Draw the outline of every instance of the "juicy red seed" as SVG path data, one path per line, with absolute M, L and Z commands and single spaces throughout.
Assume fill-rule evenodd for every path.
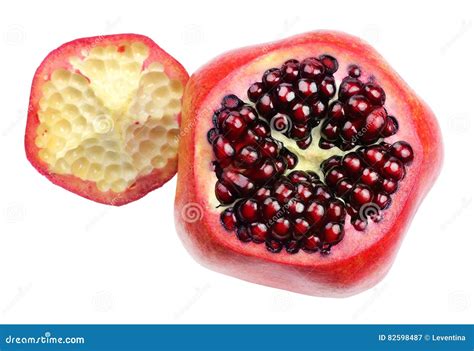
M 285 62 L 282 66 L 280 70 L 281 71 L 283 76 L 283 80 L 286 82 L 290 82 L 290 83 L 294 82 L 298 79 L 299 75 L 300 66 L 298 61 L 293 59 Z
M 389 195 L 385 193 L 382 192 L 377 194 L 376 195 L 374 198 L 374 203 L 382 210 L 388 208 L 391 203 L 391 199 Z
M 399 126 L 397 121 L 393 116 L 389 116 L 388 115 L 386 124 L 385 126 L 381 133 L 383 137 L 388 137 L 393 135 L 397 133 L 399 128 Z
M 234 171 L 227 170 L 222 173 L 222 180 L 229 188 L 238 192 L 243 195 L 248 195 L 252 193 L 255 189 L 255 184 L 246 176 Z
M 364 137 L 368 139 L 375 139 L 379 137 L 383 130 L 385 126 L 387 121 L 387 117 L 385 108 L 381 107 L 372 111 L 368 116 L 366 120 Z
M 245 146 L 237 153 L 236 160 L 236 164 L 240 167 L 246 167 L 246 168 L 250 167 L 254 165 L 259 161 L 260 157 L 260 155 L 257 149 L 252 146 Z
M 361 72 L 360 68 L 356 65 L 350 65 L 348 68 L 348 75 L 351 77 L 356 78 L 360 77 L 361 73 Z
M 346 214 L 346 209 L 345 211 L 344 203 L 341 201 L 336 199 L 332 199 L 328 204 L 327 210 L 326 213 L 326 218 L 328 221 L 337 222 L 344 222 Z
M 246 129 L 246 124 L 241 116 L 237 114 L 229 114 L 222 124 L 222 129 L 226 137 L 231 140 L 235 140 L 242 135 L 242 134 Z
M 275 158 L 278 154 L 279 150 L 277 145 L 273 140 L 272 138 L 267 138 L 263 140 L 264 141 L 260 144 L 261 148 L 261 152 L 263 156 L 271 158 Z
M 294 223 L 293 226 L 294 230 L 293 235 L 295 239 L 300 239 L 307 234 L 309 230 L 311 227 L 310 223 L 305 219 L 301 217 L 294 219 Z
M 351 223 L 356 230 L 359 231 L 363 231 L 366 229 L 367 225 L 367 221 L 359 218 L 356 218 L 352 220 Z
M 308 79 L 302 79 L 298 80 L 297 85 L 297 92 L 299 96 L 303 99 L 307 98 L 314 95 L 318 92 L 318 87 L 316 82 Z
M 274 164 L 277 174 L 279 175 L 283 174 L 287 169 L 287 164 L 285 159 L 283 156 L 279 156 L 274 160 Z
M 324 243 L 332 245 L 336 244 L 341 241 L 344 235 L 344 228 L 340 223 L 330 222 L 325 225 L 323 230 L 322 233 Z
M 269 159 L 267 159 L 263 161 L 261 165 L 255 168 L 249 169 L 246 173 L 250 178 L 257 182 L 266 181 L 271 178 L 275 175 L 277 171 L 275 166 L 273 162 Z
M 291 222 L 287 219 L 283 217 L 276 219 L 272 225 L 271 226 L 271 231 L 272 235 L 275 239 L 282 240 L 288 239 L 291 236 L 292 228 Z
M 357 207 L 361 206 L 372 201 L 373 197 L 373 193 L 371 189 L 366 185 L 359 183 L 353 187 L 353 189 L 351 195 L 351 203 Z
M 391 179 L 384 179 L 382 183 L 382 189 L 388 194 L 393 194 L 398 188 L 398 183 L 395 181 Z
M 287 149 L 286 148 L 281 151 L 281 155 L 285 158 L 287 165 L 288 169 L 292 169 L 297 166 L 298 161 L 298 157 L 293 153 Z
M 260 137 L 266 137 L 271 135 L 271 131 L 270 126 L 265 120 L 260 120 L 253 126 L 252 130 L 255 134 L 256 135 Z
M 321 137 L 318 144 L 319 148 L 323 149 L 324 150 L 330 149 L 336 146 L 335 145 L 335 144 L 326 140 L 322 137 Z
M 350 142 L 358 139 L 358 136 L 362 129 L 362 125 L 363 121 L 359 120 L 352 120 L 354 121 L 347 120 L 343 125 L 341 129 L 341 135 L 344 140 L 348 142 Z
M 235 153 L 235 149 L 233 147 L 227 139 L 221 136 L 218 136 L 214 141 L 213 146 L 213 150 L 216 157 L 218 161 L 228 158 L 233 157 Z
M 290 240 L 285 243 L 285 245 L 286 251 L 290 254 L 296 254 L 300 249 L 300 244 L 299 240 Z
M 316 225 L 321 224 L 325 214 L 325 209 L 323 205 L 316 201 L 311 201 L 306 209 L 305 213 L 305 217 L 311 224 Z
M 311 172 L 310 170 L 306 172 L 309 176 L 312 181 L 318 181 L 320 178 L 318 174 L 316 172 L 312 171 Z
M 318 251 L 320 248 L 322 243 L 318 236 L 309 236 L 311 237 L 307 237 L 303 238 L 302 246 L 304 251 L 311 253 Z
M 243 105 L 238 112 L 243 119 L 244 121 L 247 125 L 251 124 L 257 120 L 258 119 L 257 112 L 253 107 L 247 105 Z
M 294 171 L 292 171 L 292 172 L 288 174 L 288 178 L 293 184 L 297 184 L 303 182 L 308 182 L 312 179 L 311 178 L 306 172 L 298 170 Z
M 309 105 L 312 113 L 315 118 L 320 119 L 326 117 L 327 108 L 327 104 L 322 101 L 318 99 L 310 101 Z
M 339 65 L 337 59 L 330 55 L 327 54 L 319 56 L 319 60 L 324 66 L 326 70 L 326 74 L 330 75 L 335 73 L 338 69 Z
M 295 90 L 291 84 L 286 83 L 282 83 L 276 87 L 275 92 L 276 103 L 281 107 L 286 108 L 288 108 L 290 104 L 291 103 L 295 100 L 296 96 Z
M 350 192 L 353 186 L 353 184 L 350 179 L 346 178 L 342 178 L 336 183 L 335 188 L 336 194 L 341 197 L 345 197 L 350 194 Z
M 258 100 L 256 104 L 256 108 L 259 114 L 263 117 L 268 119 L 269 118 L 273 117 L 276 113 L 271 96 L 267 93 L 266 93 Z
M 291 116 L 293 120 L 296 124 L 303 124 L 307 123 L 311 113 L 311 110 L 309 106 L 301 103 L 297 103 L 292 107 L 291 112 Z
M 278 240 L 274 239 L 270 239 L 265 242 L 267 250 L 273 253 L 277 253 L 281 251 L 283 246 L 281 242 Z
M 331 120 L 326 120 L 323 124 L 321 128 L 321 133 L 324 138 L 329 141 L 335 141 L 338 139 L 339 135 L 339 125 L 335 122 Z
M 301 149 L 304 150 L 308 148 L 312 142 L 312 136 L 310 135 L 305 138 L 296 141 L 297 146 Z
M 339 166 L 335 166 L 328 171 L 325 176 L 326 183 L 330 186 L 335 186 L 338 181 L 343 178 L 347 176 L 347 172 L 343 168 Z
M 292 217 L 297 217 L 301 216 L 304 212 L 305 211 L 305 207 L 304 203 L 300 200 L 296 199 L 292 199 L 288 202 L 287 206 L 287 210 L 288 214 Z
M 343 120 L 345 116 L 343 106 L 339 101 L 336 101 L 332 103 L 331 104 L 328 111 L 328 117 L 331 119 L 339 122 Z
M 362 82 L 354 78 L 344 78 L 339 88 L 339 98 L 341 101 L 345 101 L 350 98 L 350 97 L 361 93 L 363 84 Z
M 322 162 L 320 167 L 323 172 L 324 173 L 328 172 L 331 168 L 335 166 L 340 164 L 341 158 L 341 156 L 336 156 L 336 155 L 330 157 L 324 161 Z
M 308 137 L 310 132 L 309 126 L 307 125 L 300 125 L 294 124 L 290 132 L 291 137 L 296 140 L 302 140 Z
M 267 221 L 273 220 L 273 217 L 277 216 L 277 215 L 282 209 L 280 203 L 274 198 L 270 197 L 266 199 L 265 199 L 262 205 L 261 210 L 261 214 L 263 219 Z
M 364 93 L 367 98 L 374 104 L 380 106 L 382 106 L 385 102 L 385 98 L 386 98 L 384 90 L 377 84 L 375 83 L 366 83 L 364 87 Z
M 324 185 L 319 185 L 314 188 L 314 199 L 320 203 L 326 203 L 332 196 L 332 194 L 328 187 Z
M 313 193 L 312 194 L 313 189 L 310 183 L 304 182 L 300 182 L 302 183 L 297 184 L 296 189 L 297 196 L 301 201 L 306 202 L 312 197 Z
M 371 105 L 366 97 L 362 95 L 354 95 L 350 97 L 345 106 L 345 112 L 347 113 L 354 118 L 363 117 L 367 116 L 369 114 L 371 107 Z
M 207 138 L 209 143 L 212 144 L 216 138 L 217 138 L 219 134 L 218 135 L 218 130 L 216 128 L 212 128 L 208 131 L 207 136 Z
M 235 197 L 233 193 L 231 191 L 226 185 L 219 181 L 217 181 L 215 185 L 215 195 L 218 201 L 222 204 L 230 204 L 234 202 L 235 201 Z
M 383 149 L 377 146 L 373 146 L 375 147 L 370 147 L 363 151 L 363 156 L 365 160 L 369 165 L 374 166 L 378 164 L 383 160 L 385 152 Z
M 233 211 L 233 208 L 228 208 L 222 212 L 220 216 L 220 219 L 222 224 L 227 231 L 232 231 L 236 228 L 237 220 L 237 219 Z
M 263 96 L 264 92 L 264 87 L 263 83 L 259 82 L 254 82 L 249 88 L 247 92 L 247 93 L 249 100 L 255 103 L 256 102 Z
M 301 66 L 301 75 L 304 79 L 305 78 L 313 79 L 317 81 L 321 81 L 324 76 L 325 68 L 322 63 L 317 60 L 318 59 L 310 58 L 310 59 L 306 59 L 302 61 Z
M 349 175 L 353 177 L 358 177 L 362 170 L 363 166 L 361 159 L 355 152 L 351 152 L 347 154 L 346 154 L 342 160 L 341 164 Z
M 360 179 L 361 182 L 373 188 L 374 187 L 379 183 L 381 178 L 379 174 L 374 170 L 370 168 L 365 168 L 362 172 Z
M 257 243 L 261 243 L 265 241 L 268 237 L 268 230 L 267 226 L 263 223 L 259 222 L 254 222 L 256 223 L 251 223 L 248 228 L 248 231 L 253 241 Z
M 237 217 L 243 222 L 251 223 L 256 221 L 258 218 L 259 211 L 259 207 L 257 201 L 254 199 L 248 199 L 241 202 L 237 205 Z
M 413 159 L 414 156 L 412 147 L 407 142 L 403 141 L 398 141 L 391 146 L 390 153 L 391 155 L 397 158 L 405 164 L 406 164 L 410 163 Z
M 390 178 L 397 180 L 399 180 L 403 178 L 405 174 L 405 170 L 402 162 L 396 158 L 394 157 L 390 157 L 384 164 L 382 167 L 382 171 L 384 175 Z
M 237 229 L 237 233 L 236 233 L 239 240 L 243 242 L 250 242 L 252 239 L 250 235 L 247 227 L 243 226 L 242 226 Z
M 214 126 L 218 128 L 220 130 L 222 129 L 222 125 L 224 121 L 229 115 L 232 112 L 226 109 L 219 109 L 221 110 L 217 110 L 214 114 L 213 119 Z
M 288 180 L 284 180 L 282 181 L 277 181 L 274 187 L 273 196 L 281 203 L 287 203 L 292 196 L 294 195 L 295 191 L 295 186 Z
M 273 68 L 268 70 L 263 74 L 262 81 L 266 87 L 271 88 L 275 87 L 277 85 L 281 82 L 281 72 L 278 68 Z
M 267 187 L 260 187 L 254 195 L 254 197 L 258 202 L 262 202 L 266 199 L 271 196 L 271 189 Z
M 239 99 L 236 95 L 231 94 L 226 96 L 225 96 L 222 101 L 222 106 L 225 108 L 231 109 L 235 109 L 243 105 L 243 101 Z
M 334 78 L 326 76 L 321 83 L 320 88 L 320 95 L 327 99 L 328 100 L 334 97 L 334 96 L 336 92 L 336 86 Z
M 347 205 L 346 203 L 346 209 L 348 214 L 353 218 L 357 217 L 359 214 L 359 210 L 354 207 L 348 203 Z

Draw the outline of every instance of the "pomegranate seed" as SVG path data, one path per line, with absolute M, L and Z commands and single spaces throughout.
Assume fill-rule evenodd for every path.
M 235 153 L 235 150 L 228 140 L 222 136 L 218 136 L 214 141 L 213 146 L 213 150 L 216 157 L 218 161 L 233 157 Z
M 302 79 L 298 80 L 297 85 L 297 92 L 299 96 L 303 99 L 305 99 L 316 94 L 318 91 L 318 87 L 316 82 L 308 79 Z
M 247 228 L 248 227 L 242 226 L 237 229 L 237 237 L 240 241 L 244 242 L 248 242 L 252 241 L 252 239 Z
M 301 149 L 304 150 L 308 148 L 312 142 L 312 136 L 310 135 L 305 138 L 300 140 L 297 140 L 296 142 L 297 146 Z
M 263 74 L 262 81 L 267 88 L 272 88 L 279 84 L 281 81 L 281 72 L 278 68 L 273 68 L 268 70 Z
M 257 112 L 253 107 L 247 105 L 243 105 L 238 112 L 239 114 L 242 118 L 245 123 L 245 124 L 249 125 L 253 123 L 258 119 Z
M 316 225 L 320 224 L 321 223 L 323 219 L 325 214 L 325 210 L 324 206 L 316 201 L 311 201 L 308 206 L 305 212 L 305 217 L 311 224 Z
M 371 106 L 368 100 L 365 96 L 361 95 L 354 95 L 349 98 L 344 108 L 349 117 L 356 118 L 361 117 L 365 117 L 370 113 Z
M 330 186 L 334 186 L 341 179 L 347 176 L 347 174 L 345 170 L 340 166 L 335 166 L 330 169 L 326 174 L 325 179 L 326 183 Z
M 295 186 L 288 180 L 284 180 L 284 179 L 276 182 L 274 186 L 273 196 L 281 203 L 287 203 L 294 194 L 295 192 Z
M 388 116 L 387 119 L 386 125 L 385 126 L 381 133 L 382 136 L 384 137 L 388 137 L 393 135 L 397 133 L 399 128 L 397 120 L 392 116 Z
M 337 123 L 332 120 L 328 120 L 323 123 L 323 124 L 321 128 L 321 134 L 326 140 L 331 141 L 335 141 L 338 139 L 339 133 L 339 127 Z
M 288 239 L 291 235 L 292 230 L 292 226 L 290 221 L 284 217 L 282 217 L 275 220 L 271 227 L 271 233 L 274 238 L 280 240 L 284 240 Z
M 268 222 L 269 221 L 273 220 L 282 209 L 280 203 L 274 198 L 270 197 L 266 199 L 265 199 L 262 205 L 261 210 L 261 214 L 263 219 Z
M 294 123 L 299 124 L 305 124 L 308 122 L 311 112 L 311 110 L 309 106 L 301 103 L 296 103 L 291 110 L 290 114 Z
M 333 77 L 326 76 L 322 81 L 320 87 L 320 96 L 324 97 L 327 101 L 333 98 L 336 92 L 336 86 L 335 81 Z
M 253 182 L 246 176 L 234 171 L 227 170 L 222 173 L 222 179 L 226 186 L 227 186 L 231 189 L 235 189 L 239 193 L 243 195 L 249 195 L 255 190 L 255 186 Z
M 261 148 L 261 152 L 263 156 L 271 158 L 275 158 L 278 154 L 279 150 L 277 145 L 273 140 L 272 138 L 265 138 L 261 144 L 260 143 Z
M 228 208 L 222 212 L 220 218 L 221 222 L 226 230 L 228 231 L 232 231 L 236 228 L 237 220 L 232 207 L 231 207 L 229 208 Z
M 296 96 L 295 90 L 291 84 L 285 83 L 281 83 L 283 84 L 278 85 L 275 90 L 275 101 L 279 107 L 284 108 L 282 109 L 287 109 L 290 107 L 290 103 L 291 103 L 295 100 Z
M 301 216 L 304 212 L 305 211 L 305 207 L 304 203 L 300 200 L 296 199 L 291 199 L 287 204 L 287 210 L 288 214 L 292 217 L 297 217 Z
M 320 167 L 323 172 L 324 173 L 328 172 L 331 168 L 339 164 L 341 160 L 341 156 L 336 156 L 336 155 L 330 157 L 324 161 L 322 162 Z
M 214 140 L 219 136 L 217 128 L 213 128 L 209 130 L 207 134 L 207 139 L 210 144 L 213 144 Z
M 310 99 L 311 100 L 309 104 L 311 111 L 313 115 L 316 119 L 321 119 L 325 117 L 326 117 L 327 108 L 327 104 L 321 100 L 317 99 L 312 100 Z
M 259 211 L 259 207 L 257 201 L 254 199 L 248 199 L 240 202 L 236 205 L 237 209 L 237 216 L 239 220 L 246 223 L 250 223 L 255 222 L 258 218 Z
M 265 241 L 268 237 L 268 230 L 267 226 L 263 223 L 259 222 L 254 222 L 256 223 L 251 223 L 248 228 L 248 231 L 253 241 L 257 243 L 261 243 Z
M 254 165 L 259 161 L 260 157 L 260 155 L 256 148 L 252 146 L 245 146 L 238 152 L 236 158 L 236 162 L 237 166 L 246 168 L 250 167 Z
M 326 218 L 328 221 L 335 222 L 344 222 L 346 215 L 346 211 L 344 205 L 345 204 L 341 201 L 336 199 L 333 199 L 329 201 L 326 213 Z
M 382 189 L 388 194 L 393 194 L 398 188 L 398 183 L 395 181 L 391 179 L 384 179 L 382 183 Z
M 298 79 L 300 71 L 300 66 L 298 61 L 293 59 L 286 61 L 282 66 L 280 70 L 282 73 L 283 79 L 286 83 L 287 82 L 293 83 L 294 82 Z
M 260 187 L 254 195 L 254 197 L 258 202 L 262 202 L 266 199 L 271 196 L 271 189 L 268 187 Z
M 310 183 L 306 182 L 302 182 L 298 184 L 297 183 L 296 188 L 297 198 L 304 202 L 306 202 L 312 197 L 313 193 L 313 189 Z
M 225 205 L 233 203 L 235 201 L 235 197 L 233 193 L 231 191 L 226 185 L 219 181 L 215 183 L 215 194 L 217 199 L 220 203 Z
M 286 251 L 290 254 L 296 254 L 300 249 L 300 244 L 299 240 L 290 240 L 285 243 L 285 245 Z
M 270 239 L 266 241 L 266 246 L 267 250 L 273 253 L 277 253 L 281 251 L 283 246 L 281 242 L 278 240 L 274 239 Z
M 315 252 L 319 250 L 321 246 L 321 241 L 319 238 L 319 237 L 313 235 L 313 236 L 303 238 L 302 242 L 303 248 L 303 250 L 309 253 L 311 253 Z
M 351 195 L 351 204 L 355 206 L 355 207 L 359 207 L 363 205 L 372 201 L 373 197 L 373 193 L 371 189 L 366 185 L 365 184 L 357 183 L 353 188 Z
M 323 185 L 319 185 L 314 188 L 314 199 L 320 203 L 325 203 L 333 196 L 331 192 L 327 186 Z
M 264 92 L 264 87 L 263 83 L 259 82 L 256 82 L 251 85 L 248 90 L 247 93 L 249 100 L 255 103 L 263 96 Z
M 391 146 L 390 153 L 391 155 L 397 158 L 405 164 L 409 164 L 413 159 L 413 150 L 411 146 L 407 142 L 403 141 L 398 141 Z
M 361 76 L 361 72 L 360 68 L 356 65 L 350 65 L 348 68 L 348 74 L 350 77 L 357 78 Z
M 319 56 L 319 60 L 324 66 L 326 70 L 326 73 L 330 75 L 334 74 L 338 69 L 339 65 L 337 59 L 330 55 L 326 54 Z
M 242 133 L 246 130 L 246 125 L 242 117 L 238 113 L 234 112 L 234 113 L 229 114 L 222 124 L 222 129 L 225 137 L 233 141 L 240 137 Z
M 378 164 L 383 160 L 385 153 L 385 152 L 381 147 L 377 146 L 372 146 L 364 150 L 360 150 L 365 160 L 368 164 L 372 166 L 376 166 Z
M 349 194 L 353 186 L 353 184 L 350 179 L 346 178 L 342 178 L 337 182 L 335 186 L 336 192 L 337 195 L 344 198 L 345 197 Z
M 367 98 L 375 105 L 382 106 L 385 102 L 385 98 L 386 98 L 384 90 L 377 84 L 375 83 L 366 83 L 364 87 L 364 93 Z
M 270 125 L 264 120 L 260 120 L 253 126 L 252 130 L 258 137 L 262 137 L 262 138 L 271 136 L 271 132 Z
M 303 60 L 301 63 L 301 75 L 303 78 L 307 78 L 315 80 L 319 82 L 323 79 L 325 71 L 325 68 L 321 62 L 314 58 L 310 58 Z
M 289 149 L 284 148 L 281 152 L 281 155 L 285 158 L 287 165 L 288 169 L 292 169 L 295 168 L 298 162 L 298 158 L 295 154 L 288 150 Z
M 322 137 L 321 137 L 319 142 L 318 144 L 319 148 L 320 148 L 324 150 L 330 149 L 334 147 L 335 145 L 335 144 L 326 140 Z
M 351 153 L 346 154 L 342 160 L 342 165 L 348 174 L 353 177 L 358 177 L 362 170 L 362 163 L 361 159 L 358 155 L 358 154 L 354 152 L 349 152 Z
M 357 79 L 353 78 L 344 78 L 339 88 L 339 100 L 344 101 L 348 100 L 350 97 L 361 93 L 362 89 L 363 83 Z
M 300 125 L 294 124 L 290 132 L 290 135 L 293 139 L 298 140 L 302 140 L 308 137 L 310 132 L 308 125 Z
M 363 231 L 366 229 L 367 225 L 367 221 L 359 218 L 355 218 L 355 219 L 351 221 L 351 223 L 355 229 L 359 231 Z
M 226 96 L 225 96 L 222 101 L 222 105 L 224 108 L 231 109 L 235 109 L 243 105 L 243 101 L 239 99 L 236 95 L 231 94 Z
M 322 234 L 324 243 L 332 245 L 336 244 L 341 241 L 344 235 L 344 230 L 343 226 L 339 223 L 329 222 L 324 227 Z
M 339 122 L 343 120 L 345 116 L 343 105 L 338 101 L 332 102 L 328 110 L 328 117 L 334 121 L 338 121 Z
M 296 171 L 292 171 L 292 172 L 288 174 L 288 178 L 293 184 L 297 184 L 303 182 L 308 182 L 311 180 L 309 174 L 303 171 L 298 170 Z
M 371 168 L 365 168 L 362 172 L 362 173 L 360 177 L 360 181 L 365 184 L 372 188 L 376 187 L 379 182 L 381 177 L 380 176 L 376 171 Z
M 266 93 L 257 101 L 256 106 L 256 108 L 260 116 L 264 118 L 270 119 L 272 117 L 276 114 L 276 111 L 271 97 L 270 94 Z
M 396 158 L 394 157 L 390 157 L 384 164 L 382 168 L 382 171 L 384 174 L 386 176 L 393 179 L 398 180 L 402 179 L 404 177 L 405 173 L 404 167 L 402 162 Z
M 389 195 L 385 193 L 382 192 L 377 194 L 376 195 L 374 198 L 374 202 L 381 210 L 385 209 L 389 207 L 391 203 L 391 199 Z

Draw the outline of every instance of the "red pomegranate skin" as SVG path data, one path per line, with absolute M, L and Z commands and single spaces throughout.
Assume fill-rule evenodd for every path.
M 182 130 L 179 151 L 178 177 L 175 204 L 175 219 L 177 230 L 185 246 L 196 260 L 210 269 L 251 282 L 309 295 L 332 297 L 344 297 L 356 294 L 372 287 L 382 279 L 388 272 L 415 213 L 440 172 L 443 156 L 442 138 L 436 118 L 429 108 L 373 48 L 358 38 L 340 32 L 326 31 L 314 31 L 275 42 L 235 50 L 224 54 L 212 60 L 193 74 L 187 85 L 183 101 Z M 272 253 L 258 245 L 243 243 L 225 231 L 219 220 L 221 209 L 216 208 L 218 203 L 214 195 L 215 176 L 210 165 L 213 158 L 212 149 L 206 138 L 206 133 L 212 127 L 211 115 L 224 95 L 231 93 L 244 98 L 249 85 L 258 80 L 262 73 L 270 67 L 277 67 L 290 58 L 299 59 L 327 54 L 337 57 L 341 69 L 334 75 L 338 85 L 344 74 L 345 68 L 352 64 L 358 65 L 365 74 L 374 75 L 387 94 L 385 106 L 390 113 L 396 115 L 400 126 L 399 132 L 385 141 L 392 143 L 400 139 L 409 142 L 413 149 L 415 157 L 399 189 L 393 196 L 393 202 L 382 221 L 371 224 L 365 233 L 357 232 L 346 219 L 344 239 L 327 255 L 300 253 L 291 255 L 283 250 L 279 254 Z M 190 219 L 187 212 L 192 208 L 199 214 Z

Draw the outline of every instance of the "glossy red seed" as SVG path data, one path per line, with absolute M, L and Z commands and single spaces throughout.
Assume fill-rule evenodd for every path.
M 385 103 L 385 98 L 386 98 L 384 90 L 377 84 L 372 82 L 370 83 L 365 84 L 364 89 L 364 93 L 365 95 L 371 102 L 372 103 L 376 105 L 381 106 Z
M 298 96 L 304 100 L 305 99 L 316 94 L 318 92 L 318 88 L 317 84 L 314 80 L 304 79 L 305 78 L 298 80 L 297 84 L 296 84 Z
M 230 204 L 234 202 L 235 201 L 235 197 L 233 193 L 230 188 L 218 180 L 215 185 L 215 195 L 218 201 L 222 204 Z
M 398 184 L 395 180 L 389 179 L 384 179 L 382 183 L 382 188 L 387 194 L 391 194 L 395 192 L 398 188 Z
M 385 126 L 381 133 L 382 136 L 384 137 L 388 137 L 393 135 L 397 133 L 399 128 L 399 126 L 397 121 L 394 116 L 389 116 L 388 115 L 386 124 Z
M 341 163 L 343 167 L 350 176 L 354 178 L 359 176 L 362 170 L 363 166 L 363 165 L 362 161 L 359 155 L 355 152 L 350 152 L 344 156 Z
M 326 70 L 326 74 L 330 75 L 335 73 L 338 69 L 339 65 L 337 59 L 330 55 L 326 54 L 319 56 L 319 60 L 324 66 Z
M 366 97 L 362 95 L 352 95 L 349 99 L 344 107 L 346 114 L 351 118 L 366 117 L 369 113 L 372 106 Z
M 310 183 L 305 182 L 301 182 L 296 185 L 296 195 L 298 199 L 306 203 L 312 196 L 313 194 L 313 189 Z
M 264 92 L 264 87 L 263 83 L 259 82 L 255 82 L 257 83 L 253 83 L 249 88 L 247 92 L 247 97 L 248 95 L 249 100 L 255 103 L 256 102 L 263 96 Z
M 311 253 L 315 252 L 319 250 L 322 244 L 320 239 L 316 236 L 309 236 L 311 237 L 306 237 L 302 239 L 302 244 L 303 250 L 309 253 Z
M 356 65 L 350 65 L 348 68 L 348 75 L 351 77 L 356 78 L 360 77 L 361 73 L 360 67 Z
M 215 155 L 217 160 L 220 161 L 234 156 L 235 154 L 235 150 L 231 144 L 227 139 L 222 136 L 218 136 L 214 141 L 213 146 L 214 155 Z
M 223 226 L 227 231 L 232 231 L 236 228 L 237 220 L 232 207 L 230 207 L 223 211 L 220 216 L 220 219 Z
M 303 236 L 307 235 L 311 227 L 310 223 L 304 218 L 300 217 L 294 220 L 293 225 L 293 238 L 298 240 L 302 238 Z
M 221 104 L 222 104 L 223 107 L 229 109 L 235 109 L 243 105 L 243 101 L 239 99 L 236 95 L 232 94 L 231 94 L 224 97 Z
M 364 169 L 363 170 L 360 176 L 360 181 L 365 184 L 372 188 L 376 187 L 380 181 L 381 179 L 380 175 L 373 169 L 368 167 Z
M 291 235 L 292 231 L 292 225 L 290 221 L 286 218 L 285 217 L 281 217 L 277 219 L 276 219 L 271 226 L 271 233 L 274 238 L 280 240 L 284 240 L 288 239 Z
M 341 101 L 345 101 L 349 99 L 350 97 L 358 94 L 362 92 L 363 88 L 363 83 L 357 79 L 353 78 L 344 78 L 339 88 L 339 98 Z
M 276 111 L 271 97 L 270 94 L 266 93 L 256 102 L 256 108 L 259 114 L 264 118 L 270 119 L 272 117 L 276 114 Z
M 279 240 L 273 239 L 269 239 L 265 242 L 267 250 L 273 253 L 277 253 L 281 251 L 283 246 L 281 242 Z
M 412 146 L 411 148 L 410 144 L 404 141 L 398 141 L 393 144 L 390 150 L 390 154 L 395 157 L 397 158 L 405 164 L 409 164 L 413 159 L 414 156 Z
M 237 207 L 237 216 L 240 221 L 247 223 L 251 223 L 257 221 L 259 214 L 259 209 L 258 202 L 254 199 L 246 199 L 238 204 Z
M 305 210 L 305 206 L 303 202 L 303 201 L 296 199 L 293 198 L 288 202 L 286 206 L 288 214 L 292 217 L 295 218 L 295 217 L 299 217 L 303 214 Z
M 344 222 L 346 216 L 346 212 L 344 204 L 341 200 L 333 199 L 328 202 L 328 206 L 326 212 L 326 218 L 328 221 L 335 222 Z
M 264 72 L 262 79 L 262 81 L 267 88 L 272 88 L 279 84 L 281 81 L 281 72 L 279 69 L 273 68 Z
M 247 168 L 255 165 L 260 159 L 260 154 L 256 148 L 252 146 L 245 146 L 237 153 L 236 158 L 236 162 L 237 166 Z
M 320 96 L 326 98 L 324 99 L 329 100 L 333 98 L 336 92 L 336 86 L 335 81 L 333 77 L 326 76 L 322 81 L 320 87 Z
M 250 242 L 252 239 L 247 228 L 248 227 L 242 226 L 237 229 L 237 237 L 240 241 L 245 242 Z
M 325 209 L 323 205 L 316 201 L 311 201 L 306 209 L 305 214 L 305 218 L 312 224 L 317 226 L 318 225 L 322 223 L 325 213 Z
M 305 104 L 301 103 L 296 103 L 292 108 L 290 112 L 290 115 L 295 124 L 306 124 L 310 118 L 311 110 L 309 106 Z
M 403 178 L 405 174 L 405 170 L 402 162 L 396 158 L 394 157 L 390 157 L 384 164 L 382 167 L 382 171 L 385 176 L 395 180 L 399 180 Z
M 263 219 L 268 222 L 269 221 L 273 220 L 282 209 L 281 205 L 279 203 L 275 198 L 270 197 L 266 199 L 265 199 L 261 207 L 261 214 Z
M 300 67 L 299 62 L 296 60 L 293 59 L 286 61 L 282 66 L 280 70 L 282 75 L 285 82 L 290 82 L 290 83 L 294 82 L 298 79 L 299 75 Z
M 326 173 L 325 178 L 326 184 L 330 186 L 335 186 L 338 181 L 343 178 L 347 176 L 347 173 L 343 167 L 339 166 L 334 166 L 336 167 L 333 167 Z
M 319 82 L 323 79 L 325 71 L 325 68 L 321 62 L 314 58 L 310 58 L 302 61 L 300 66 L 301 71 L 301 75 L 304 79 L 305 78 L 313 79 Z
M 340 223 L 334 222 L 328 222 L 324 227 L 322 231 L 322 235 L 323 241 L 326 244 L 332 245 L 336 244 L 342 240 L 344 235 L 344 227 Z
M 351 196 L 351 204 L 355 206 L 355 207 L 359 207 L 363 205 L 372 201 L 373 197 L 373 191 L 366 185 L 359 183 L 354 186 L 350 198 Z
M 249 235 L 250 235 L 253 241 L 257 243 L 261 243 L 265 241 L 268 237 L 269 233 L 267 226 L 263 223 L 259 222 L 254 222 L 256 223 L 251 223 L 248 228 Z
M 291 84 L 285 83 L 283 83 L 278 85 L 275 89 L 275 100 L 274 100 L 278 106 L 284 109 L 285 109 L 289 108 L 291 103 L 295 100 L 296 96 L 296 94 L 295 90 Z
M 294 196 L 295 192 L 295 186 L 288 180 L 286 180 L 282 179 L 284 180 L 279 180 L 275 183 L 274 187 L 273 196 L 275 198 L 281 203 L 288 203 L 290 199 Z

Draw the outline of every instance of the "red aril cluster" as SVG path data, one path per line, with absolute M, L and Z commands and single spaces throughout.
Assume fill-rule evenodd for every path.
M 382 140 L 398 131 L 398 123 L 394 117 L 388 116 L 384 106 L 385 92 L 373 79 L 362 83 L 360 67 L 351 64 L 338 89 L 333 75 L 338 68 L 338 61 L 330 55 L 322 55 L 317 58 L 308 58 L 300 62 L 293 59 L 287 61 L 279 68 L 272 68 L 264 72 L 261 81 L 253 83 L 247 91 L 249 103 L 232 94 L 224 96 L 212 119 L 213 125 L 207 135 L 215 156 L 214 169 L 216 174 L 215 195 L 222 206 L 227 206 L 221 214 L 222 225 L 228 232 L 234 232 L 241 242 L 265 243 L 267 250 L 276 253 L 284 250 L 293 255 L 300 251 L 329 253 L 331 247 L 343 240 L 346 225 L 352 225 L 358 230 L 365 230 L 370 219 L 374 222 L 381 221 L 383 211 L 389 208 L 393 195 L 406 173 L 406 167 L 413 159 L 413 150 L 407 142 L 399 141 L 391 145 Z M 347 151 L 344 155 L 328 157 L 321 165 L 322 179 L 313 171 L 292 170 L 298 165 L 298 157 L 271 133 L 283 133 L 296 142 L 300 149 L 307 149 L 312 143 L 311 130 L 321 124 L 321 138 L 318 142 L 319 147 L 325 149 L 336 146 Z M 350 224 L 346 224 L 346 215 L 351 217 Z

